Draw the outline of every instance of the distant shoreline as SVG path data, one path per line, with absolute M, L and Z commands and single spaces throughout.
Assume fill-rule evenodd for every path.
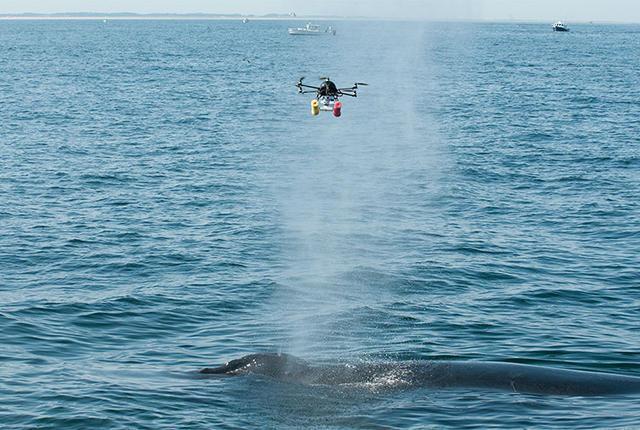
M 114 21 L 167 20 L 192 20 L 209 21 L 218 20 L 231 21 L 235 20 L 262 21 L 376 21 L 411 22 L 471 23 L 490 24 L 551 24 L 554 20 L 503 20 L 499 19 L 491 20 L 444 20 L 410 19 L 352 16 L 293 16 L 281 14 L 255 15 L 231 14 L 232 15 L 199 13 L 187 14 L 166 14 L 160 13 L 150 14 L 124 13 L 108 13 L 102 14 L 90 12 L 92 13 L 64 13 L 42 14 L 35 13 L 13 14 L 0 14 L 0 21 L 16 20 L 21 21 L 33 20 L 52 21 L 58 20 L 97 21 L 110 20 Z M 574 21 L 568 20 L 569 24 L 588 25 L 636 25 L 640 22 L 592 21 L 578 20 Z
M 359 20 L 364 18 L 353 17 L 311 16 L 266 15 L 262 16 L 246 15 L 187 14 L 129 14 L 125 13 L 119 14 L 76 14 L 70 13 L 68 14 L 0 14 L 0 20 L 105 20 L 103 19 L 112 20 L 241 20 L 245 19 L 258 21 L 277 20 L 343 20 L 348 19 L 355 20 Z

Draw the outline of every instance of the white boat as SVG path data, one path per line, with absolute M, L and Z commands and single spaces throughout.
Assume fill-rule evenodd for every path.
M 331 27 L 329 27 L 322 31 L 319 25 L 314 25 L 308 22 L 305 27 L 300 28 L 289 28 L 288 31 L 290 35 L 329 35 L 327 34 L 335 35 L 336 31 Z
M 555 31 L 564 32 L 568 32 L 569 30 L 569 29 L 565 24 L 564 22 L 560 21 L 559 21 L 553 25 L 553 30 Z

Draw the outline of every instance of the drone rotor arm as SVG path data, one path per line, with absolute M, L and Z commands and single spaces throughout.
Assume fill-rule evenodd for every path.
M 341 96 L 343 96 L 357 97 L 357 92 L 355 88 L 342 88 L 337 90 Z
M 298 93 L 301 94 L 309 93 L 315 91 L 318 91 L 319 89 L 318 87 L 307 85 L 303 83 L 304 77 L 302 77 L 295 86 L 298 88 Z M 310 89 L 314 91 L 307 90 L 304 89 Z

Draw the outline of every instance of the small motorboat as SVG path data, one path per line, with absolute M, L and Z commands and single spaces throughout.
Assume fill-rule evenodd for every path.
M 319 25 L 315 25 L 308 22 L 305 27 L 293 28 L 289 28 L 288 31 L 290 35 L 326 35 L 328 34 L 335 35 L 336 31 L 331 27 L 329 27 L 323 31 Z
M 568 32 L 569 30 L 569 29 L 564 22 L 560 21 L 559 21 L 553 25 L 553 31 L 564 32 Z

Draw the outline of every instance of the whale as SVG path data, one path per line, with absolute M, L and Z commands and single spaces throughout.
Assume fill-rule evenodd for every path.
M 606 373 L 502 362 L 420 360 L 396 362 L 344 364 L 313 364 L 303 359 L 284 353 L 259 353 L 232 360 L 221 366 L 201 369 L 198 373 L 207 377 L 220 377 L 250 375 L 258 375 L 284 382 L 312 385 L 335 386 L 370 386 L 396 388 L 461 389 L 493 390 L 524 394 L 568 396 L 604 396 L 640 394 L 640 377 L 620 374 Z

